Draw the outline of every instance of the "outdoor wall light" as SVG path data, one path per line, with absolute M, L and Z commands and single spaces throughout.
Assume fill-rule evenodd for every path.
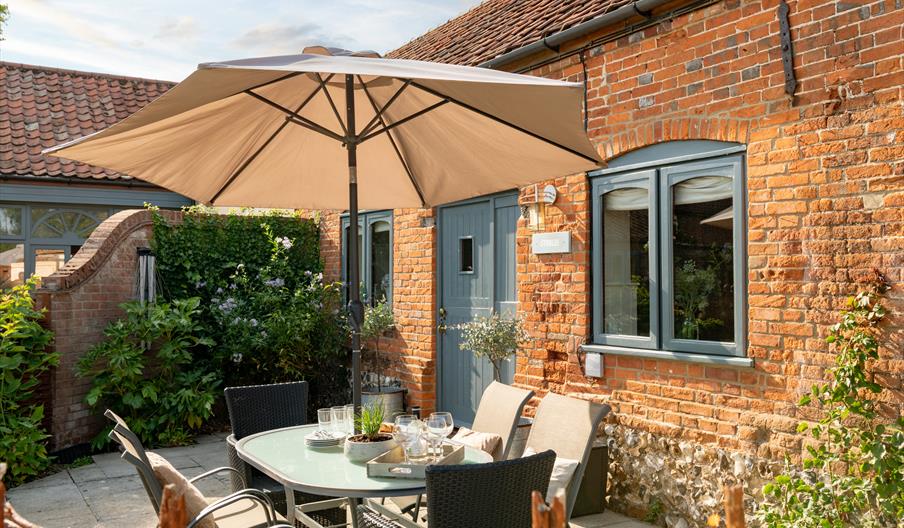
M 534 196 L 532 201 L 526 203 L 521 206 L 522 217 L 528 219 L 528 228 L 535 231 L 543 229 L 545 225 L 545 220 L 546 206 L 554 203 L 557 197 L 557 191 L 554 185 L 546 185 L 541 193 L 538 185 L 534 185 Z

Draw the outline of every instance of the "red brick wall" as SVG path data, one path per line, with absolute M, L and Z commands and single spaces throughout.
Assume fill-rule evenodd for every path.
M 533 338 L 519 357 L 515 383 L 539 389 L 611 402 L 614 420 L 625 426 L 776 458 L 801 447 L 795 428 L 799 419 L 812 416 L 794 405 L 802 391 L 821 378 L 834 357 L 823 339 L 847 296 L 877 267 L 895 284 L 886 304 L 898 312 L 904 311 L 904 124 L 902 60 L 904 13 L 900 0 L 843 3 L 820 0 L 789 1 L 798 90 L 793 98 L 785 96 L 776 1 L 726 0 L 586 50 L 589 134 L 605 160 L 660 141 L 695 139 L 732 141 L 748 145 L 746 170 L 748 193 L 749 343 L 747 355 L 755 360 L 754 368 L 713 367 L 684 362 L 607 356 L 604 377 L 596 380 L 584 377 L 579 345 L 589 340 L 591 320 L 588 181 L 583 174 L 554 180 L 560 197 L 546 215 L 546 231 L 572 231 L 573 252 L 566 255 L 530 255 L 530 233 L 521 219 L 517 239 L 517 265 L 520 311 Z M 415 376 L 407 380 L 423 406 L 435 395 L 434 281 L 433 232 L 413 221 L 414 212 L 395 212 L 395 308 L 403 336 L 396 344 Z M 904 411 L 901 316 L 890 318 L 889 340 L 875 369 L 892 389 L 889 412 Z M 532 70 L 533 74 L 574 81 L 584 78 L 578 54 Z M 607 29 L 564 47 L 565 52 L 620 29 Z M 515 70 L 545 58 L 534 57 L 511 67 Z
M 51 437 L 50 449 L 55 450 L 88 441 L 98 432 L 101 419 L 89 410 L 84 400 L 92 380 L 75 376 L 75 364 L 89 348 L 101 340 L 105 326 L 122 315 L 120 303 L 136 298 L 137 248 L 149 246 L 152 233 L 151 216 L 147 210 L 125 210 L 117 213 L 106 220 L 95 230 L 76 255 L 58 272 L 44 279 L 37 293 L 39 305 L 48 308 L 46 324 L 54 333 L 54 347 L 61 357 L 60 365 L 52 371 L 50 387 Z M 172 215 L 174 219 L 178 213 L 161 211 L 165 215 Z
M 523 313 L 537 339 L 528 349 L 529 360 L 519 362 L 517 382 L 543 389 L 610 400 L 616 421 L 628 426 L 777 458 L 801 446 L 794 429 L 799 419 L 813 416 L 795 406 L 802 391 L 821 378 L 834 357 L 823 340 L 848 294 L 877 267 L 895 284 L 888 303 L 899 312 L 904 308 L 901 281 L 904 270 L 904 143 L 902 5 L 893 1 L 842 3 L 822 1 L 789 2 L 798 89 L 793 99 L 785 95 L 775 1 L 751 2 L 725 1 L 588 50 L 589 134 L 605 159 L 660 141 L 694 139 L 734 141 L 748 144 L 749 357 L 755 358 L 755 368 L 711 367 L 683 362 L 608 356 L 602 380 L 584 378 L 576 345 L 590 335 L 588 184 L 582 175 L 556 181 L 561 199 L 547 216 L 547 230 L 572 230 L 575 251 L 565 258 L 529 255 L 529 233 L 521 227 L 518 240 L 519 292 Z M 890 414 L 902 412 L 901 317 L 890 320 L 890 341 L 876 367 L 893 391 L 889 396 Z M 533 74 L 579 81 L 582 69 L 577 56 L 535 70 Z

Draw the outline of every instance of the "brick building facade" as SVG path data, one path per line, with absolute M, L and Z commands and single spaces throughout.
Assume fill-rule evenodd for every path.
M 746 213 L 742 217 L 746 293 L 743 315 L 746 330 L 737 363 L 708 360 L 706 354 L 689 354 L 678 360 L 603 351 L 602 377 L 584 376 L 584 361 L 595 352 L 593 326 L 593 251 L 592 178 L 580 174 L 551 181 L 559 196 L 546 210 L 544 232 L 571 232 L 571 252 L 553 255 L 533 254 L 528 220 L 518 219 L 516 238 L 517 310 L 531 337 L 519 354 L 513 382 L 518 385 L 611 403 L 613 423 L 635 430 L 771 459 L 798 452 L 802 438 L 794 431 L 799 420 L 813 417 L 794 404 L 834 359 L 824 338 L 848 295 L 877 268 L 894 284 L 887 303 L 897 314 L 903 310 L 901 281 L 904 270 L 904 7 L 899 0 L 856 2 L 788 1 L 796 91 L 786 95 L 777 1 L 722 0 L 694 4 L 674 2 L 591 33 L 501 67 L 507 70 L 586 83 L 587 131 L 604 159 L 611 163 L 621 155 L 668 141 L 715 140 L 742 147 Z M 434 409 L 437 391 L 438 297 L 436 209 L 393 211 L 392 301 L 399 329 L 392 346 L 404 362 L 399 374 L 409 389 L 411 404 Z M 477 64 L 538 39 L 612 10 L 628 2 L 518 2 L 490 0 L 391 53 L 393 57 Z M 890 389 L 889 413 L 904 411 L 901 316 L 893 315 L 877 371 Z M 323 212 L 323 255 L 332 278 L 341 278 L 340 214 Z M 521 205 L 533 201 L 534 187 L 521 190 Z M 515 6 L 524 17 L 505 16 Z

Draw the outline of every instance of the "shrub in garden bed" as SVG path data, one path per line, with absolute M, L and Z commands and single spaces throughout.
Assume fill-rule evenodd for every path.
M 310 383 L 309 416 L 316 408 L 348 402 L 347 343 L 349 334 L 338 283 L 324 283 L 319 248 L 319 229 L 316 221 L 290 213 L 275 211 L 260 215 L 220 214 L 207 208 L 195 207 L 185 211 L 183 223 L 171 225 L 161 216 L 155 214 L 154 245 L 163 294 L 170 300 L 194 295 L 200 298 L 200 320 L 205 333 L 217 341 L 218 345 L 196 355 L 197 359 L 222 376 L 224 386 L 306 380 Z
M 47 350 L 52 338 L 52 333 L 41 326 L 42 312 L 35 310 L 31 290 L 37 285 L 37 279 L 31 278 L 26 283 L 7 290 L 0 290 L 0 461 L 8 463 L 9 471 L 7 482 L 13 486 L 38 475 L 48 467 L 50 462 L 44 441 L 48 436 L 42 428 L 43 406 L 33 403 L 34 391 L 40 382 L 40 376 L 59 361 L 58 355 Z

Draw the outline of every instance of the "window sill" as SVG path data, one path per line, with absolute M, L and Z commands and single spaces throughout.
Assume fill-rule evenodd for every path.
M 751 368 L 755 365 L 753 358 L 689 353 L 622 347 L 607 345 L 585 344 L 580 347 L 584 353 L 598 353 L 604 355 L 620 355 L 656 359 L 670 360 L 713 365 Z

